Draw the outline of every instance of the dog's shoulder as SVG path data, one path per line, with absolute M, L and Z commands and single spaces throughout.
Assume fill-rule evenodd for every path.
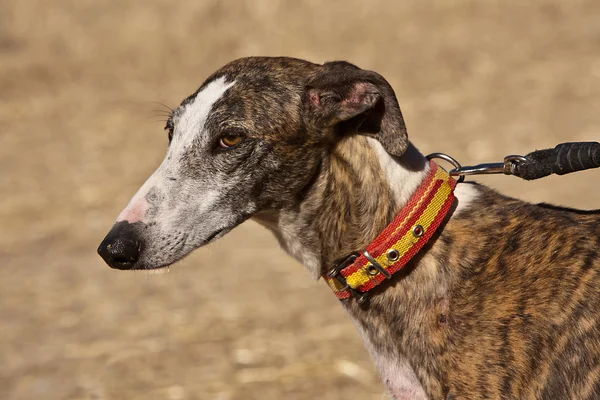
M 584 210 L 546 203 L 531 203 L 505 195 L 487 186 L 474 182 L 466 182 L 458 185 L 456 189 L 460 204 L 461 196 L 468 199 L 468 212 L 461 212 L 458 217 L 484 219 L 488 218 L 504 219 L 510 217 L 521 217 L 525 219 L 541 220 L 546 219 L 560 221 L 567 223 L 582 223 L 600 226 L 600 209 L 590 210 Z M 459 209 L 466 211 L 467 207 L 461 207 L 459 203 Z

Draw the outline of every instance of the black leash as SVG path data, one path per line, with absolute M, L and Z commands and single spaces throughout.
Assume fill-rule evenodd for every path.
M 458 182 L 462 182 L 465 176 L 483 174 L 500 174 L 513 175 L 526 180 L 535 180 L 552 174 L 563 175 L 584 170 L 600 167 L 600 142 L 572 142 L 557 145 L 554 149 L 537 150 L 524 156 L 512 155 L 506 157 L 502 163 L 489 163 L 463 167 L 453 158 L 443 153 L 434 153 L 427 156 L 428 159 L 439 158 L 451 163 L 455 168 L 449 171 L 450 175 L 459 177 Z

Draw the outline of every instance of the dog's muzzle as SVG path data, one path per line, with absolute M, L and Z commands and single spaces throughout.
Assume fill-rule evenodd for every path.
M 142 241 L 139 232 L 141 223 L 139 222 L 132 224 L 126 221 L 122 221 L 115 224 L 98 248 L 98 253 L 108 265 L 112 268 L 123 270 L 135 269 L 135 265 L 139 259 L 142 248 Z

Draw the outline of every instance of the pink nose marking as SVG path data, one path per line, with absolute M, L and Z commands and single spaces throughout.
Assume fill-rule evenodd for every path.
M 126 221 L 130 223 L 139 222 L 145 222 L 144 220 L 145 214 L 148 208 L 148 204 L 145 199 L 135 199 L 135 197 L 119 215 L 116 222 Z

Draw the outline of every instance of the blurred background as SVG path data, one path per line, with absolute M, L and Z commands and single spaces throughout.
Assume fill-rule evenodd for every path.
M 527 152 L 566 141 L 600 140 L 600 2 L 593 0 L 556 0 L 286 1 L 54 0 L 0 0 L 0 399 L 218 399 L 383 399 L 385 392 L 349 319 L 323 282 L 314 282 L 303 268 L 285 255 L 267 231 L 250 221 L 210 247 L 199 250 L 163 275 L 111 271 L 96 254 L 96 247 L 133 194 L 163 159 L 168 137 L 155 117 L 159 101 L 173 107 L 197 88 L 208 75 L 231 59 L 252 55 L 288 55 L 320 62 L 343 59 L 382 73 L 394 86 L 413 141 L 424 152 L 445 151 L 466 164 L 501 160 L 506 154 Z M 530 183 L 507 177 L 484 177 L 477 179 L 518 198 L 584 208 L 600 208 L 599 174 L 597 170 Z

